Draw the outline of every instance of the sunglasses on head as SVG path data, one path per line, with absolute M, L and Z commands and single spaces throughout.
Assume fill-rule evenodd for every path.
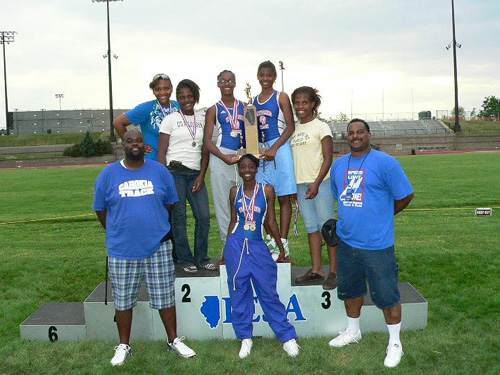
M 167 75 L 163 73 L 159 73 L 161 74 L 157 74 L 153 77 L 153 81 L 158 80 L 156 79 L 161 79 L 170 80 L 170 77 Z

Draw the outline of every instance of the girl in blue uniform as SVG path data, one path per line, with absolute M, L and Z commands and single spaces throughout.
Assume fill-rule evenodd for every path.
M 288 243 L 287 239 L 292 215 L 291 196 L 297 192 L 294 172 L 292 152 L 288 140 L 295 131 L 295 127 L 290 99 L 286 93 L 274 91 L 273 85 L 277 77 L 275 65 L 268 60 L 259 65 L 257 77 L 261 86 L 261 93 L 253 99 L 253 103 L 256 107 L 259 130 L 259 137 L 260 145 L 269 148 L 260 156 L 262 160 L 257 175 L 257 181 L 272 185 L 277 195 L 280 208 L 280 233 L 287 257 L 288 255 Z
M 284 260 L 284 249 L 278 233 L 274 207 L 275 195 L 273 187 L 256 181 L 256 176 L 259 164 L 259 160 L 251 154 L 245 154 L 238 162 L 238 170 L 244 184 L 237 186 L 233 186 L 230 191 L 231 211 L 231 218 L 223 258 L 226 264 L 232 312 L 233 326 L 237 337 L 243 341 L 238 357 L 243 358 L 249 356 L 252 346 L 252 322 L 254 310 L 254 306 L 252 284 L 255 289 L 258 298 L 272 330 L 283 344 L 283 348 L 289 356 L 294 357 L 299 354 L 299 347 L 296 342 L 297 335 L 293 326 L 288 322 L 284 306 L 280 301 L 276 290 L 277 276 L 277 267 L 262 236 L 262 227 L 273 235 L 280 250 L 278 261 Z
M 203 144 L 210 153 L 210 178 L 215 212 L 221 239 L 225 244 L 227 231 L 231 216 L 230 205 L 228 198 L 231 187 L 241 183 L 237 170 L 236 164 L 238 160 L 237 151 L 244 146 L 244 103 L 234 98 L 234 89 L 236 85 L 236 79 L 234 73 L 228 70 L 224 70 L 217 77 L 217 85 L 221 93 L 221 99 L 207 110 L 205 117 L 204 137 Z M 218 137 L 215 144 L 213 141 L 214 128 Z

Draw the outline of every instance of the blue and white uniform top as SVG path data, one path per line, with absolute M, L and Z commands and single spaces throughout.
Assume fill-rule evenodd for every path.
M 263 103 L 259 103 L 258 96 L 254 97 L 253 102 L 256 108 L 259 130 L 259 142 L 267 142 L 279 138 L 286 125 L 285 122 L 284 115 L 279 105 L 279 98 L 280 92 L 276 91 Z
M 244 124 L 244 104 L 240 101 L 236 100 L 232 108 L 227 108 L 221 100 L 215 104 L 216 110 L 216 131 L 218 132 L 217 147 L 221 147 L 233 150 L 237 150 L 244 146 L 245 141 Z M 235 108 L 237 109 L 235 114 Z M 243 145 L 241 144 L 243 139 Z
M 257 182 L 256 183 L 252 197 L 247 197 L 244 193 L 244 189 L 243 185 L 239 185 L 235 200 L 235 208 L 238 220 L 232 233 L 238 237 L 245 238 L 252 240 L 263 240 L 263 224 L 267 208 L 267 203 L 265 195 L 265 184 Z

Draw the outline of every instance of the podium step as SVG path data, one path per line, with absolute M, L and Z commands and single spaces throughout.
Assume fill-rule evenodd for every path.
M 187 273 L 176 267 L 175 295 L 178 329 L 179 335 L 184 335 L 191 339 L 234 338 L 226 270 L 223 265 L 219 271 L 200 270 L 196 273 Z M 21 338 L 35 340 L 118 340 L 118 335 L 114 318 L 115 314 L 110 281 L 107 290 L 107 304 L 105 304 L 105 285 L 102 281 L 83 303 L 70 303 L 52 302 L 44 304 L 20 325 Z M 295 284 L 295 277 L 307 271 L 311 267 L 291 267 L 291 263 L 280 263 L 278 267 L 278 279 L 277 288 L 280 299 L 285 307 L 289 321 L 293 324 L 299 337 L 333 336 L 345 328 L 346 318 L 343 301 L 337 299 L 337 290 L 324 290 L 322 286 L 323 280 L 319 280 L 305 284 Z M 131 336 L 136 340 L 166 340 L 166 334 L 158 312 L 149 307 L 149 297 L 144 281 L 139 291 L 137 304 L 134 310 Z M 428 303 L 410 283 L 399 283 L 403 313 L 402 330 L 423 329 L 427 326 Z M 365 298 L 360 324 L 363 332 L 386 332 L 387 330 L 382 311 L 376 307 L 368 294 Z M 254 336 L 274 337 L 259 302 L 254 293 Z M 328 267 L 324 267 L 325 276 L 328 274 Z
M 44 304 L 23 322 L 20 327 L 21 338 L 30 340 L 55 342 L 56 341 L 77 341 L 86 339 L 86 331 L 83 302 L 49 302 Z

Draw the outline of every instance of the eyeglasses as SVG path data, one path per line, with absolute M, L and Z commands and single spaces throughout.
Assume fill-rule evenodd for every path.
M 229 80 L 223 79 L 219 79 L 218 82 L 220 84 L 234 84 L 235 82 L 235 80 L 233 79 L 227 79 Z
M 153 77 L 153 81 L 157 80 L 158 79 L 170 80 L 170 77 L 167 75 L 163 73 L 159 73 L 161 74 L 157 74 Z

